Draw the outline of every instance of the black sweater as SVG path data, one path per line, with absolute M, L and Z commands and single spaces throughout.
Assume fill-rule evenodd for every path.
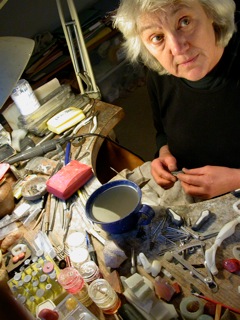
M 189 168 L 200 167 L 206 165 L 216 165 L 236 168 L 240 168 L 240 86 L 239 82 L 240 78 L 240 33 L 239 31 L 233 35 L 228 45 L 225 49 L 222 57 L 218 64 L 210 74 L 200 81 L 194 82 L 189 81 L 169 75 L 159 76 L 155 71 L 149 71 L 148 82 L 148 89 L 152 107 L 154 124 L 157 132 L 156 138 L 158 148 L 167 143 L 170 150 L 177 160 L 178 169 L 184 167 Z

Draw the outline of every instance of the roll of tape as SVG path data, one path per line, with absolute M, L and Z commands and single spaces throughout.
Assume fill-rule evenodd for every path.
M 191 297 L 187 297 L 183 298 L 180 304 L 180 310 L 182 317 L 186 320 L 196 320 L 203 314 L 204 310 L 204 304 L 201 300 L 196 297 L 190 296 Z

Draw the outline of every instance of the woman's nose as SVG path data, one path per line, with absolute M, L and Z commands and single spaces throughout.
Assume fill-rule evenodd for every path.
M 169 37 L 168 42 L 169 49 L 171 54 L 174 56 L 182 54 L 186 52 L 186 51 L 189 47 L 189 45 L 185 36 L 177 32 L 175 34 L 171 34 Z

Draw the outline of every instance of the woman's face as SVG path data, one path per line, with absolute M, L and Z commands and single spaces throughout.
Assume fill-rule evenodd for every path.
M 213 69 L 220 59 L 223 53 L 223 48 L 216 45 L 215 33 L 213 28 L 212 21 L 206 14 L 202 7 L 197 1 L 193 1 L 190 6 L 184 5 L 166 6 L 164 10 L 161 10 L 154 13 L 148 13 L 143 15 L 139 18 L 138 25 L 142 41 L 148 50 L 160 63 L 169 73 L 175 76 L 185 78 L 192 81 L 196 81 L 202 78 Z

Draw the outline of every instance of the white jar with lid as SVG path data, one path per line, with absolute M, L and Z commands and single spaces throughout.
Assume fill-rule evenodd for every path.
M 17 83 L 15 87 L 13 89 L 11 96 L 12 99 L 15 103 L 20 112 L 23 116 L 26 116 L 32 113 L 37 110 L 40 106 L 40 104 L 31 87 L 29 83 L 24 79 L 20 79 Z

